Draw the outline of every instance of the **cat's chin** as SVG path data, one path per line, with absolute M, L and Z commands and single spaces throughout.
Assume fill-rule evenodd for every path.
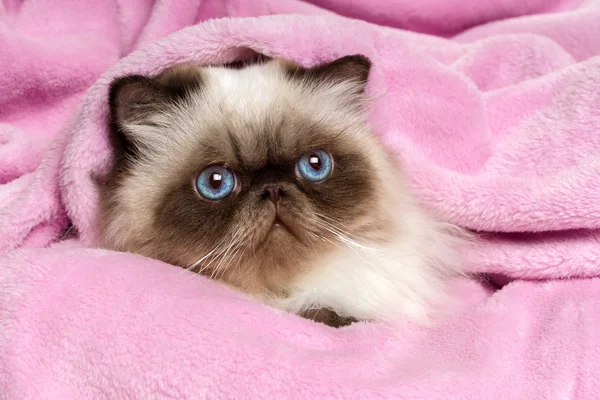
M 292 234 L 288 228 L 283 224 L 278 222 L 275 222 L 271 227 L 268 234 L 269 236 L 276 235 L 290 235 Z
M 298 238 L 290 228 L 284 224 L 280 223 L 273 223 L 269 229 L 263 240 L 259 245 L 257 251 L 260 251 L 266 254 L 270 253 L 274 255 L 281 253 L 291 246 L 296 246 L 300 245 Z
M 272 218 L 271 226 L 270 226 L 268 234 L 279 233 L 277 232 L 286 231 L 290 232 L 286 223 L 280 216 L 276 213 Z
M 281 246 L 297 245 L 303 243 L 302 236 L 302 232 L 298 232 L 290 221 L 290 218 L 282 215 L 280 213 L 274 212 L 272 216 L 268 219 L 271 221 L 267 226 L 266 233 L 258 247 L 258 249 L 267 246 L 269 246 L 268 250 L 276 252 L 282 250 Z

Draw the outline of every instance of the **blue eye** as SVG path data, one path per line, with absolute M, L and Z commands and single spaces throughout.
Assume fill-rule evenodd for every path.
M 197 176 L 195 184 L 196 189 L 201 196 L 208 200 L 215 201 L 219 201 L 227 197 L 234 191 L 236 184 L 236 180 L 234 174 L 226 168 L 218 166 L 212 166 L 205 169 Z
M 304 179 L 313 183 L 320 183 L 326 180 L 331 175 L 333 167 L 332 157 L 326 152 L 322 150 L 315 150 L 304 155 L 297 163 L 297 173 Z

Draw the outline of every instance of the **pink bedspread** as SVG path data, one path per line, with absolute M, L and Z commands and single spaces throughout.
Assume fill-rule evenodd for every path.
M 284 0 L 90 1 L 68 0 L 2 0 L 0 12 L 0 399 L 141 399 L 258 398 L 595 399 L 600 391 L 600 136 L 600 0 L 438 0 L 434 1 Z M 110 161 L 107 139 L 107 86 L 112 78 L 128 73 L 155 73 L 173 62 L 190 61 L 205 63 L 230 61 L 253 52 L 290 58 L 307 65 L 348 54 L 363 53 L 374 61 L 369 90 L 375 97 L 371 122 L 386 143 L 399 151 L 419 197 L 441 215 L 462 226 L 482 232 L 483 241 L 471 250 L 468 269 L 489 275 L 493 285 L 468 280 L 456 289 L 468 303 L 443 325 L 428 329 L 363 322 L 337 330 L 273 310 L 181 269 L 141 257 L 92 249 L 97 199 L 93 177 L 106 171 Z

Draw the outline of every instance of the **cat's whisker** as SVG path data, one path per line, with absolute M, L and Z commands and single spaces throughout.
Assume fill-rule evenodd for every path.
M 237 246 L 232 246 L 223 256 L 217 265 L 214 269 L 214 279 L 218 279 L 223 276 L 226 271 L 230 266 L 230 262 L 236 255 L 241 247 L 240 243 L 235 245 Z M 231 250 L 231 255 L 228 254 Z M 211 277 L 212 279 L 212 274 Z
M 371 252 L 376 252 L 380 250 L 367 246 L 363 245 L 351 239 L 345 235 L 345 233 L 338 228 L 329 223 L 326 223 L 326 221 L 323 221 L 322 227 L 326 230 L 333 234 L 339 241 L 353 248 L 357 248 Z
M 322 214 L 316 213 L 317 216 L 323 220 L 325 220 L 323 222 L 327 223 L 331 226 L 335 228 L 337 230 L 344 233 L 344 235 L 348 237 L 352 237 L 358 240 L 362 239 L 358 236 L 349 232 L 350 227 L 349 229 L 347 226 L 333 218 L 329 216 Z
M 237 245 L 242 242 L 236 238 L 239 236 L 235 234 L 231 241 L 228 245 L 221 247 L 226 241 L 226 240 L 221 241 L 218 253 L 208 260 L 203 266 L 197 273 L 197 275 L 202 275 L 207 276 L 203 273 L 210 269 L 212 265 L 216 262 L 221 263 L 224 257 L 226 251 L 234 245 Z M 208 278 L 204 283 L 204 285 L 207 285 L 209 281 L 217 278 L 218 274 L 217 267 L 212 269 L 211 275 Z
M 391 260 L 391 259 L 388 253 L 380 249 L 367 246 L 359 243 L 349 238 L 339 231 L 340 230 L 330 226 L 333 230 L 338 230 L 338 239 L 349 246 L 363 250 L 369 253 L 370 256 Z M 404 251 L 394 253 L 397 255 L 401 255 L 404 257 L 408 257 L 412 256 L 417 257 L 422 257 L 423 255 L 418 249 L 414 248 L 410 252 Z
M 225 241 L 221 241 L 220 243 L 215 246 L 212 250 L 196 261 L 188 266 L 189 267 L 183 268 L 181 269 L 180 273 L 183 274 L 188 271 L 191 271 L 203 262 L 214 254 L 224 242 Z M 204 267 L 202 267 L 199 272 L 198 270 L 195 274 L 200 274 Z
M 321 223 L 334 230 L 345 238 L 346 238 L 355 242 L 361 240 L 362 238 L 357 235 L 351 233 L 347 231 L 347 228 L 345 229 L 338 223 L 334 220 L 333 220 L 328 221 L 323 215 Z
M 235 267 L 233 267 L 234 273 L 237 274 L 235 275 L 240 274 L 241 262 L 243 258 L 244 257 L 238 257 L 237 260 Z M 241 247 L 240 248 L 241 250 Z
M 226 239 L 224 237 L 218 244 L 214 246 L 212 250 L 183 270 L 185 271 L 189 271 L 195 268 L 199 265 L 204 261 L 210 257 L 216 252 L 219 251 L 220 247 L 224 244 L 226 243 Z
M 221 277 L 230 269 L 234 269 L 239 265 L 241 258 L 237 256 L 244 250 L 242 250 L 243 246 L 242 245 L 238 245 L 237 247 L 224 265 L 224 266 L 221 271 Z M 236 265 L 235 267 L 232 267 L 234 259 L 235 260 L 237 260 Z
M 228 247 L 221 247 L 226 243 L 226 239 L 222 239 L 213 249 L 213 250 L 193 264 L 187 269 L 192 269 L 204 261 L 208 259 L 209 261 L 203 265 L 201 269 L 196 274 L 201 274 L 209 268 L 212 263 L 216 260 L 218 260 L 221 255 L 226 249 Z
M 336 247 L 341 249 L 341 248 L 340 244 L 324 236 L 322 236 L 320 237 L 322 241 L 329 243 Z
M 342 241 L 348 245 L 356 247 L 369 252 L 370 256 L 376 257 L 382 259 L 392 262 L 394 261 L 388 252 L 383 251 L 379 249 L 370 247 L 357 243 L 349 238 L 345 237 Z M 400 252 L 401 251 L 396 251 L 393 253 L 397 256 L 408 257 L 412 257 L 423 258 L 424 254 L 417 249 L 413 247 L 410 251 L 405 250 Z M 339 228 L 333 227 L 330 223 L 330 228 L 339 231 Z M 343 236 L 345 236 L 343 233 L 339 233 Z
M 227 253 L 231 247 L 231 244 L 227 249 L 226 251 L 222 252 L 219 256 L 212 260 L 211 261 L 207 267 L 214 262 L 216 262 L 217 263 L 215 267 L 210 269 L 212 270 L 209 279 L 215 279 L 216 276 L 221 265 L 227 257 Z
M 332 224 L 322 219 L 321 227 L 329 232 L 341 242 L 341 243 L 346 245 L 350 250 L 354 252 L 361 261 L 366 265 L 371 265 L 373 262 L 368 262 L 358 250 L 366 251 L 371 255 L 374 253 L 380 252 L 380 250 L 365 246 L 354 241 L 350 239 L 341 232 L 339 228 L 336 227 Z
M 223 242 L 222 241 L 219 245 L 215 246 L 215 248 L 204 256 L 195 262 L 185 269 L 186 270 L 188 271 L 193 269 L 209 257 L 216 251 L 217 251 L 219 247 Z
M 367 262 L 365 260 L 360 253 L 355 247 L 351 241 L 344 240 L 344 238 L 334 232 L 330 230 L 330 231 L 338 240 L 340 242 L 345 245 L 353 252 L 365 263 Z
M 244 240 L 245 234 L 243 231 L 238 231 L 231 240 L 229 245 L 221 257 L 221 258 L 211 274 L 210 279 L 213 279 L 213 276 L 217 277 L 220 269 L 224 266 L 227 266 L 229 252 L 233 249 L 236 251 L 240 248 Z

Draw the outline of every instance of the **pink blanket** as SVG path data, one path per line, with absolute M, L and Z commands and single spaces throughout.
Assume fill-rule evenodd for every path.
M 350 398 L 596 399 L 600 391 L 600 178 L 600 0 L 408 1 L 276 0 L 38 1 L 3 0 L 0 11 L 0 399 Z M 468 269 L 489 276 L 490 285 L 468 280 L 455 290 L 469 302 L 451 318 L 433 329 L 361 323 L 337 330 L 273 310 L 181 269 L 137 256 L 92 249 L 97 199 L 93 178 L 105 172 L 110 161 L 107 139 L 107 86 L 112 78 L 128 73 L 154 73 L 175 62 L 224 63 L 254 52 L 289 58 L 308 65 L 348 54 L 363 53 L 375 62 L 368 90 L 375 96 L 371 122 L 387 144 L 399 150 L 419 197 L 451 222 L 482 232 L 483 241 L 470 252 Z M 370 21 L 350 20 L 335 13 Z

